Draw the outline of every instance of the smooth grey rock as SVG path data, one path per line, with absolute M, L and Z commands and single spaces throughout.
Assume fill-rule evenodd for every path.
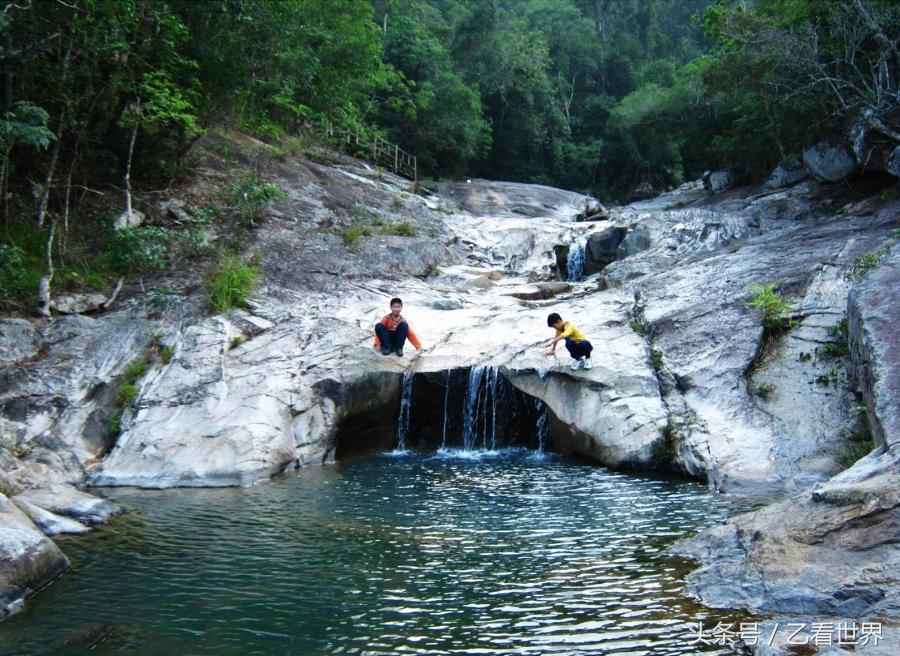
M 20 498 L 13 497 L 13 501 L 34 523 L 45 535 L 52 536 L 60 534 L 83 533 L 89 531 L 89 527 L 73 519 L 58 515 Z
M 40 352 L 14 366 L 0 369 L 0 404 L 3 408 L 4 421 L 0 423 L 3 433 L 13 435 L 21 452 L 20 460 L 46 468 L 46 473 L 53 472 L 51 479 L 25 485 L 38 486 L 54 482 L 80 483 L 84 477 L 84 466 L 109 447 L 109 426 L 119 374 L 133 360 L 142 356 L 152 332 L 151 323 L 119 312 L 95 318 L 82 315 L 68 315 L 37 324 L 32 341 L 40 344 Z
M 13 610 L 21 608 L 21 601 L 46 585 L 69 567 L 69 561 L 55 545 L 37 529 L 29 518 L 4 495 L 0 494 L 0 620 Z
M 58 484 L 50 487 L 31 489 L 23 491 L 16 495 L 14 500 L 24 502 L 41 508 L 53 514 L 71 518 L 79 522 L 93 525 L 105 523 L 111 517 L 123 509 L 110 500 L 101 498 L 80 490 L 70 485 L 62 485 Z
M 802 161 L 797 158 L 793 158 L 779 162 L 764 185 L 767 189 L 777 189 L 788 187 L 808 178 L 809 174 L 805 168 Z
M 845 144 L 823 141 L 803 151 L 803 162 L 808 171 L 819 180 L 834 182 L 842 180 L 854 173 L 857 167 L 857 162 L 852 152 Z
M 740 607 L 756 611 L 848 617 L 896 617 L 900 611 L 900 582 L 897 577 L 900 553 L 895 544 L 900 531 L 900 451 L 897 447 L 898 425 L 896 400 L 900 395 L 898 320 L 896 299 L 898 246 L 894 248 L 879 268 L 871 272 L 851 291 L 849 305 L 851 355 L 867 400 L 868 413 L 879 448 L 830 480 L 760 510 L 742 515 L 672 547 L 673 553 L 696 559 L 703 565 L 688 577 L 688 589 L 705 604 L 717 607 Z M 893 217 L 890 207 L 884 210 Z
M 616 258 L 620 260 L 637 254 L 649 249 L 652 243 L 651 239 L 650 232 L 646 227 L 639 226 L 629 230 L 629 231 L 616 250 Z
M 439 298 L 428 301 L 429 308 L 430 307 L 437 310 L 445 310 L 445 311 L 462 309 L 464 306 L 460 300 L 449 298 Z
M 0 365 L 6 366 L 33 357 L 39 353 L 41 340 L 38 333 L 28 320 L 16 318 L 0 318 Z
M 732 185 L 732 177 L 730 171 L 726 170 L 721 170 L 717 171 L 704 173 L 702 179 L 704 187 L 708 192 L 715 194 L 728 190 Z
M 848 297 L 849 342 L 854 371 L 866 404 L 869 426 L 877 445 L 892 452 L 900 451 L 900 344 L 900 305 L 897 298 L 897 291 L 900 287 L 900 244 L 896 244 L 878 266 L 853 287 Z

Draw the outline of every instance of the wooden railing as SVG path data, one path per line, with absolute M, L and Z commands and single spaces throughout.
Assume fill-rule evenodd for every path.
M 390 170 L 397 174 L 411 179 L 417 183 L 417 160 L 415 156 L 401 149 L 396 145 L 376 137 L 368 138 L 353 131 L 341 129 L 326 121 L 322 128 L 326 140 L 336 146 L 343 147 L 354 155 Z

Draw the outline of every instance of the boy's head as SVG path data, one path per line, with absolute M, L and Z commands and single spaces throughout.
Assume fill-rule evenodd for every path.
M 399 314 L 402 309 L 403 304 L 401 299 L 396 297 L 391 299 L 390 304 L 390 308 L 393 314 Z
M 549 327 L 558 328 L 564 323 L 561 317 L 558 313 L 550 313 L 547 318 L 547 324 Z

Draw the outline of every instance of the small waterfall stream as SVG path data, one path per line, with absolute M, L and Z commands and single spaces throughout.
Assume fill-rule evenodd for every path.
M 570 247 L 566 265 L 567 267 L 567 282 L 581 282 L 584 278 L 585 257 L 586 253 L 586 239 L 577 239 Z
M 405 373 L 403 377 L 400 410 L 397 426 L 397 444 L 396 451 L 401 453 L 406 451 L 406 442 L 409 431 L 410 417 L 410 412 L 412 404 L 412 397 L 413 377 L 413 373 Z
M 498 453 L 509 447 L 534 449 L 535 455 L 542 457 L 549 441 L 546 406 L 543 402 L 520 392 L 493 366 L 474 366 L 467 370 L 448 369 L 444 372 L 404 374 L 401 387 L 400 407 L 397 418 L 394 455 L 403 455 L 412 450 L 435 448 L 441 453 L 469 457 Z M 419 384 L 413 385 L 414 376 L 421 376 Z

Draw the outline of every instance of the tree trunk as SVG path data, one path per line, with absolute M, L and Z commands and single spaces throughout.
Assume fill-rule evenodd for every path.
M 128 151 L 125 176 L 125 190 L 126 212 L 127 219 L 130 221 L 132 214 L 132 198 L 130 180 L 130 174 L 133 156 L 133 151 L 141 120 L 137 119 L 132 129 Z M 138 113 L 140 105 L 138 102 Z
M 0 166 L 0 198 L 2 202 L 4 218 L 4 240 L 7 244 L 10 238 L 9 229 L 9 213 L 7 193 L 7 181 L 9 165 L 9 156 L 11 151 L 11 147 L 7 147 L 3 154 L 2 163 Z
M 50 192 L 51 192 L 55 170 L 58 159 L 63 133 L 62 123 L 65 118 L 65 110 L 60 119 L 59 133 L 56 140 L 55 140 L 48 169 L 40 198 L 37 216 L 39 229 L 43 227 L 46 216 Z
M 54 217 L 51 221 L 51 225 L 45 249 L 47 272 L 40 280 L 39 285 L 37 303 L 37 311 L 38 315 L 48 318 L 51 316 L 50 311 L 50 296 L 51 292 L 50 285 L 54 274 L 52 256 L 53 242 L 57 225 L 57 221 Z

